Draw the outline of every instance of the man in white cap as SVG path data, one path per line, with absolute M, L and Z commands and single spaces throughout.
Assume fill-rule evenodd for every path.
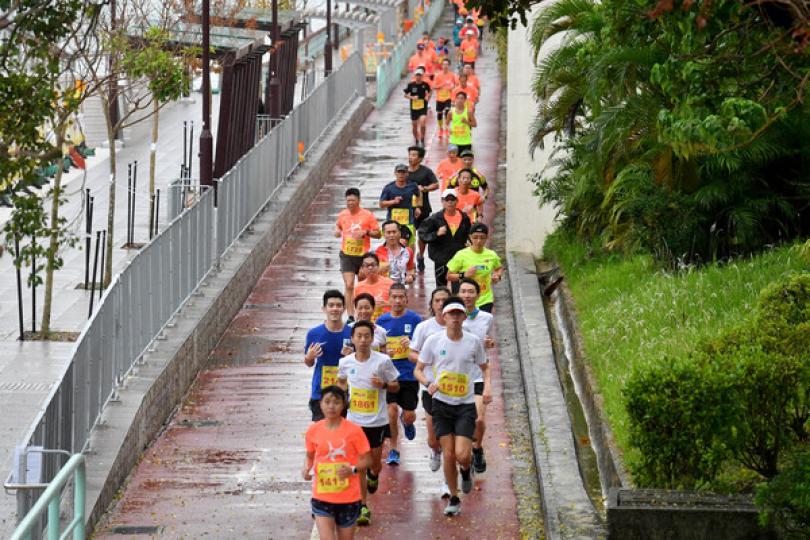
M 477 416 L 474 395 L 473 381 L 479 372 L 483 375 L 484 385 L 481 397 L 485 403 L 491 402 L 490 373 L 482 341 L 474 334 L 463 331 L 462 326 L 467 317 L 465 305 L 459 297 L 449 297 L 445 303 L 442 312 L 445 318 L 446 330 L 428 337 L 422 346 L 414 373 L 416 379 L 427 387 L 432 399 L 433 426 L 442 448 L 444 476 L 451 493 L 451 497 L 444 511 L 445 515 L 452 516 L 460 513 L 460 500 L 458 496 L 458 473 L 462 476 L 461 489 L 466 495 L 472 491 L 473 484 L 471 463 L 473 438 Z M 430 369 L 435 376 L 435 380 L 426 376 L 425 369 Z

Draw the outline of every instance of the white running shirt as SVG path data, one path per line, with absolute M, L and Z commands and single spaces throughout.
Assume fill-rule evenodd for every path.
M 410 349 L 418 353 L 419 353 L 427 338 L 434 334 L 445 331 L 445 326 L 440 325 L 433 316 L 432 318 L 423 321 L 417 325 L 410 343 Z M 431 369 L 425 371 L 425 375 L 429 382 L 433 382 L 434 378 L 433 370 Z
M 487 336 L 489 336 L 492 323 L 494 319 L 493 315 L 480 309 L 476 308 L 476 315 L 474 319 L 468 318 L 464 321 L 462 326 L 463 330 L 474 334 L 484 343 Z M 478 373 L 474 380 L 474 383 L 483 382 L 483 375 L 478 367 Z
M 374 374 L 385 382 L 393 382 L 399 377 L 399 373 L 389 356 L 372 350 L 369 359 L 365 361 L 357 361 L 355 353 L 339 359 L 338 378 L 349 382 L 350 403 L 347 419 L 363 427 L 379 427 L 389 424 L 386 400 L 386 389 L 376 388 L 371 384 L 371 379 Z
M 480 370 L 477 366 L 488 363 L 481 340 L 472 333 L 464 332 L 461 338 L 457 341 L 451 340 L 444 332 L 432 335 L 425 342 L 420 353 L 419 360 L 434 370 L 439 390 L 433 395 L 433 399 L 437 399 L 449 405 L 474 404 L 474 391 L 473 382 L 476 375 Z

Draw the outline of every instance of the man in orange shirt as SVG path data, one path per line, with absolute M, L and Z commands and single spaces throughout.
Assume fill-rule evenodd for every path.
M 463 166 L 463 162 L 458 156 L 458 148 L 456 145 L 450 144 L 447 149 L 447 155 L 448 157 L 441 161 L 436 168 L 435 173 L 439 178 L 441 183 L 440 192 L 444 192 L 447 187 L 448 180 L 457 174 L 457 173 Z
M 466 74 L 468 84 L 476 89 L 478 96 L 480 96 L 481 84 L 479 79 L 475 73 L 474 65 L 470 64 L 464 64 L 462 72 L 465 76 Z
M 434 67 L 432 59 L 426 51 L 423 43 L 419 43 L 415 54 L 409 59 L 408 68 L 409 72 L 415 72 L 417 68 L 422 67 L 424 68 L 425 72 L 428 76 L 432 75 Z
M 470 108 L 474 108 L 474 104 L 478 102 L 478 92 L 475 87 L 469 84 L 466 75 L 462 73 L 458 78 L 459 84 L 453 91 L 453 100 L 459 92 L 463 92 L 467 97 L 467 104 L 469 104 Z
M 432 87 L 436 94 L 436 111 L 439 135 L 440 137 L 449 135 L 449 125 L 447 121 L 447 115 L 452 105 L 453 91 L 458 85 L 458 78 L 455 73 L 450 70 L 450 60 L 446 57 L 442 62 L 441 70 L 434 75 Z
M 344 295 L 346 299 L 348 316 L 353 317 L 353 300 L 355 277 L 361 269 L 363 254 L 370 250 L 370 238 L 381 238 L 379 225 L 372 212 L 360 207 L 360 191 L 356 188 L 350 188 L 345 191 L 346 208 L 339 213 L 335 227 L 334 234 L 336 238 L 341 238 L 341 249 L 339 254 L 340 268 L 344 282 Z
M 375 322 L 379 316 L 386 312 L 390 312 L 389 293 L 390 287 L 395 282 L 391 279 L 379 274 L 380 259 L 374 252 L 367 252 L 363 257 L 363 268 L 367 277 L 356 285 L 355 290 L 355 294 L 369 293 L 375 298 L 375 310 L 372 319 Z
M 470 64 L 474 65 L 478 55 L 478 51 L 479 47 L 478 42 L 474 34 L 470 30 L 463 29 L 461 33 L 465 36 L 458 50 L 459 60 L 463 65 Z

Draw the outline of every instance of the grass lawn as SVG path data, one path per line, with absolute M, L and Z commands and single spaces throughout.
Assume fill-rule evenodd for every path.
M 675 274 L 662 272 L 654 267 L 649 257 L 640 255 L 626 257 L 593 255 L 583 243 L 558 232 L 548 238 L 544 250 L 544 259 L 556 261 L 561 267 L 575 300 L 577 315 L 583 337 L 587 359 L 595 372 L 611 426 L 628 463 L 635 459 L 628 443 L 628 420 L 622 394 L 625 381 L 636 367 L 668 357 L 686 356 L 701 338 L 716 335 L 723 330 L 748 320 L 752 315 L 760 290 L 782 276 L 809 268 L 797 251 L 790 246 L 774 248 L 759 255 L 723 264 L 716 264 Z

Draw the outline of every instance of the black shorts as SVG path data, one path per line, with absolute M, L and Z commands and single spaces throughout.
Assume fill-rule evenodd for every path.
M 418 403 L 419 383 L 416 381 L 399 381 L 400 388 L 399 391 L 395 393 L 388 391 L 386 394 L 386 402 L 389 404 L 394 403 L 400 406 L 403 410 L 412 411 L 416 410 Z
M 481 396 L 483 395 L 484 383 L 482 382 L 475 382 L 474 385 L 474 395 Z
M 484 311 L 488 313 L 492 313 L 493 308 L 494 304 L 490 302 L 477 307 L 482 311 Z
M 474 403 L 469 404 L 453 405 L 448 404 L 438 399 L 432 399 L 432 405 L 433 413 L 432 415 L 434 430 L 437 439 L 447 435 L 452 435 L 464 437 L 472 440 L 474 438 L 475 426 L 477 418 L 476 407 Z
M 429 392 L 425 389 L 423 389 L 421 398 L 422 402 L 423 409 L 427 415 L 432 415 L 432 397 Z
M 335 524 L 340 528 L 349 528 L 354 526 L 360 514 L 360 501 L 349 503 L 330 503 L 311 498 L 311 512 L 313 516 L 331 518 L 335 520 Z
M 355 256 L 345 255 L 342 251 L 339 253 L 340 267 L 340 271 L 343 273 L 353 272 L 351 273 L 357 274 L 362 266 L 363 256 Z
M 452 100 L 445 101 L 436 101 L 436 107 L 437 117 L 447 113 L 450 109 L 452 105 Z
M 311 413 L 312 422 L 316 422 L 324 419 L 325 418 L 320 407 L 320 400 L 310 399 L 309 402 L 309 406 Z M 348 407 L 344 407 L 342 414 L 344 418 L 347 416 L 347 411 Z
M 383 443 L 386 433 L 386 428 L 388 428 L 388 424 L 376 427 L 369 427 L 361 426 L 364 433 L 365 434 L 370 446 L 372 449 L 381 447 Z
M 458 155 L 461 155 L 462 152 L 466 150 L 472 150 L 472 144 L 463 145 L 459 144 L 456 144 L 458 148 Z M 455 144 L 455 143 L 450 142 L 452 143 L 450 144 Z
M 427 107 L 426 107 L 422 109 L 413 110 L 412 108 L 410 111 L 410 116 L 412 121 L 417 121 L 420 117 L 428 115 L 427 114 Z

